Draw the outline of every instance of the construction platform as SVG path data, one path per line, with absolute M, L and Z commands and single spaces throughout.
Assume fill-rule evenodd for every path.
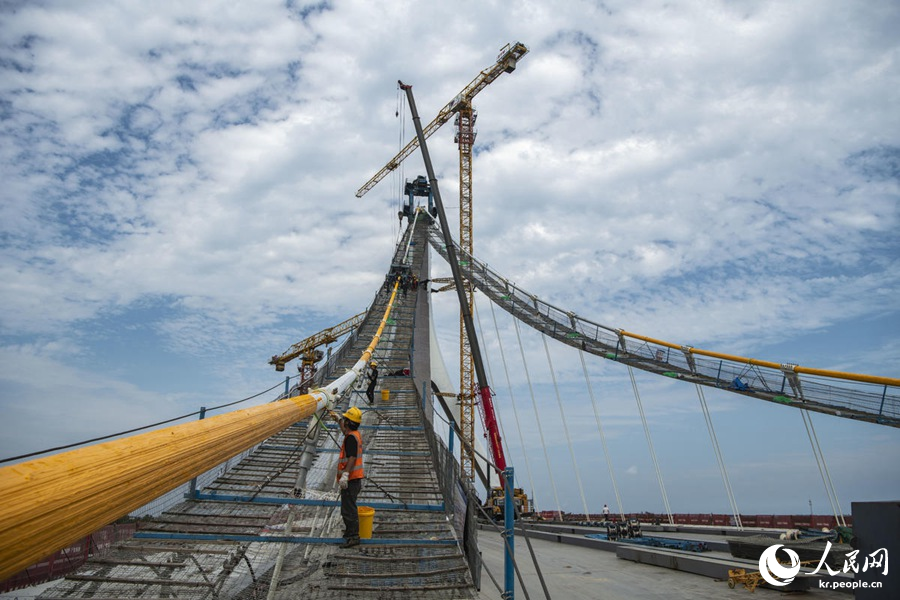
M 477 551 L 464 551 L 466 501 L 461 501 L 441 482 L 458 480 L 458 466 L 433 433 L 416 381 L 429 379 L 430 374 L 391 375 L 413 365 L 414 322 L 428 323 L 427 312 L 422 314 L 424 288 L 400 290 L 374 353 L 381 374 L 373 405 L 368 404 L 363 387 L 348 390 L 335 408 L 340 411 L 357 405 L 363 412 L 361 427 L 366 477 L 357 504 L 375 509 L 371 536 L 356 547 L 341 549 L 343 525 L 334 477 L 341 435 L 335 424 L 309 420 L 296 423 L 221 468 L 208 483 L 200 484 L 176 504 L 141 522 L 133 539 L 117 545 L 114 551 L 90 561 L 38 595 L 43 600 L 90 598 L 94 600 L 260 598 L 272 600 L 348 598 L 476 598 L 477 590 L 471 572 L 479 572 Z M 357 362 L 380 325 L 391 293 L 387 284 L 377 294 L 360 327 L 316 375 L 315 386 L 325 388 Z M 424 226 L 407 229 L 397 248 L 391 267 L 427 274 L 427 244 Z M 302 451 L 315 447 L 315 456 L 306 473 L 306 488 L 297 489 Z M 427 341 L 419 343 L 427 353 Z
M 359 407 L 363 413 L 362 427 L 366 475 L 358 504 L 374 508 L 373 535 L 354 548 L 340 548 L 342 525 L 334 479 L 340 433 L 333 424 L 309 420 L 296 423 L 220 467 L 164 509 L 150 512 L 133 538 L 44 589 L 36 597 L 42 600 L 232 599 L 275 600 L 348 598 L 501 599 L 504 568 L 503 541 L 491 526 L 475 527 L 474 493 L 461 488 L 458 462 L 433 432 L 428 389 L 428 291 L 423 287 L 400 291 L 374 354 L 381 375 L 373 406 L 368 404 L 362 387 L 346 391 L 336 408 Z M 529 597 L 544 597 L 542 585 L 553 598 L 737 598 L 743 592 L 727 588 L 727 568 L 755 566 L 726 554 L 723 532 L 691 532 L 707 542 L 712 552 L 702 554 L 633 546 L 585 537 L 598 530 L 564 525 L 541 525 L 516 538 L 516 563 Z M 379 326 L 390 296 L 387 284 L 376 295 L 362 324 L 316 375 L 315 386 L 324 388 L 357 362 Z M 427 231 L 409 227 L 397 247 L 391 269 L 408 269 L 422 280 L 428 279 Z M 304 451 L 315 450 L 304 487 L 298 488 Z M 846 593 L 810 588 L 812 598 L 848 598 Z M 754 597 L 773 597 L 784 592 L 758 587 Z M 409 368 L 410 375 L 392 375 Z

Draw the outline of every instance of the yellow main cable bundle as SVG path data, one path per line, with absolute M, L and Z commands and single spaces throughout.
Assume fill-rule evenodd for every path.
M 887 377 L 853 373 L 806 367 L 798 365 L 784 365 L 774 362 L 688 347 L 622 330 L 621 334 L 627 337 L 678 350 L 683 350 L 693 354 L 711 357 L 738 363 L 765 367 L 780 370 L 787 368 L 794 373 L 820 376 L 829 378 L 891 386 L 900 387 L 900 379 Z
M 0 580 L 5 579 L 39 560 L 112 522 L 297 422 L 309 417 L 335 400 L 324 390 L 315 390 L 308 394 L 154 431 L 0 468 Z M 354 369 L 350 382 L 360 375 L 359 364 L 366 365 L 379 341 L 395 300 L 398 286 L 396 282 L 377 332 Z

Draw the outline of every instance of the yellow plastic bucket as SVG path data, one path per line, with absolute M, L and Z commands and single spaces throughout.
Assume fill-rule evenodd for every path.
M 381 400 L 386 403 L 389 399 L 390 395 L 390 390 L 386 389 L 382 389 L 381 392 Z
M 367 506 L 358 506 L 359 528 L 359 535 L 360 539 L 370 539 L 372 536 L 374 515 L 375 513 L 375 509 Z

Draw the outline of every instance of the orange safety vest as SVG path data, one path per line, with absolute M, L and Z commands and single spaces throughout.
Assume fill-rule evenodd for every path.
M 357 438 L 358 450 L 358 454 L 349 475 L 349 480 L 362 479 L 364 476 L 362 452 L 362 440 L 359 431 L 350 431 L 347 435 L 352 435 Z M 345 448 L 342 443 L 338 463 L 338 472 L 337 479 L 344 470 L 347 464 L 347 457 L 345 457 Z

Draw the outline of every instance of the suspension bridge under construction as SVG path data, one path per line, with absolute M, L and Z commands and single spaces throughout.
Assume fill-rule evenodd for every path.
M 900 379 L 835 371 L 755 359 L 691 347 L 600 324 L 542 300 L 477 260 L 468 243 L 452 241 L 409 86 L 400 85 L 408 92 L 430 184 L 410 194 L 406 222 L 384 279 L 367 310 L 351 320 L 341 347 L 314 369 L 318 354 L 308 354 L 301 379 L 267 403 L 40 458 L 0 467 L 0 581 L 23 573 L 49 555 L 129 515 L 139 520 L 132 536 L 109 545 L 39 594 L 42 600 L 89 598 L 96 600 L 183 599 L 480 598 L 487 587 L 510 599 L 524 584 L 518 562 L 532 563 L 549 598 L 531 540 L 549 540 L 615 552 L 620 557 L 735 582 L 730 569 L 755 569 L 757 563 L 733 556 L 697 557 L 691 548 L 629 546 L 621 530 L 609 530 L 603 540 L 591 536 L 591 524 L 513 522 L 514 468 L 507 466 L 471 319 L 471 291 L 478 290 L 497 307 L 549 339 L 577 349 L 583 366 L 590 360 L 611 361 L 632 374 L 638 370 L 696 387 L 714 441 L 703 389 L 716 389 L 799 410 L 809 430 L 808 412 L 895 428 L 900 427 Z M 465 323 L 460 336 L 471 350 L 469 381 L 455 392 L 434 370 L 430 285 L 408 283 L 431 281 L 431 249 L 450 264 Z M 368 511 L 370 535 L 357 547 L 344 549 L 335 478 L 340 433 L 327 415 L 358 406 L 366 475 L 358 503 Z M 479 542 L 481 528 L 495 527 L 476 489 L 475 471 L 490 493 L 490 479 L 503 482 L 506 500 L 503 530 L 504 573 L 488 570 Z M 484 72 L 438 116 L 436 128 L 461 109 L 472 126 L 471 97 L 503 72 L 510 72 L 528 49 L 518 44 L 505 48 L 495 66 Z M 735 535 L 768 532 L 781 524 L 746 532 L 728 483 L 724 462 L 714 443 L 734 516 L 715 531 Z M 659 478 L 667 513 L 657 523 L 639 523 L 619 507 L 615 518 L 633 528 L 661 531 L 676 524 Z M 378 360 L 382 396 L 371 405 L 360 385 L 371 360 Z M 481 414 L 489 450 L 484 454 L 467 422 L 475 405 Z M 439 420 L 450 424 L 450 436 L 437 435 Z M 581 490 L 585 522 L 593 519 Z M 817 458 L 833 495 L 823 457 Z M 842 511 L 835 510 L 835 525 L 844 525 Z M 416 196 L 428 197 L 428 206 L 415 205 Z
M 391 597 L 475 598 L 482 583 L 477 527 L 479 500 L 449 446 L 434 433 L 434 408 L 442 399 L 431 380 L 429 353 L 429 292 L 426 285 L 404 293 L 396 279 L 405 269 L 427 280 L 429 245 L 443 255 L 447 251 L 429 214 L 420 208 L 402 236 L 386 279 L 359 326 L 316 373 L 311 393 L 294 397 L 289 389 L 272 403 L 1 468 L 0 489 L 5 500 L 0 515 L 2 577 L 7 578 L 55 550 L 127 514 L 160 511 L 141 523 L 134 536 L 100 557 L 93 558 L 40 596 L 46 600 L 61 598 L 287 598 Z M 897 427 L 900 423 L 900 397 L 896 380 L 778 365 L 687 348 L 592 323 L 541 301 L 466 255 L 464 274 L 496 304 L 553 339 L 623 365 L 788 406 Z M 329 407 L 339 409 L 361 407 L 367 478 L 358 502 L 376 511 L 373 535 L 357 549 L 340 549 L 340 521 L 333 477 L 338 431 L 321 417 Z M 372 356 L 387 374 L 381 381 L 390 396 L 369 407 L 355 381 Z M 737 371 L 745 375 L 746 388 L 733 386 Z M 746 377 L 748 363 L 753 366 L 754 377 Z

